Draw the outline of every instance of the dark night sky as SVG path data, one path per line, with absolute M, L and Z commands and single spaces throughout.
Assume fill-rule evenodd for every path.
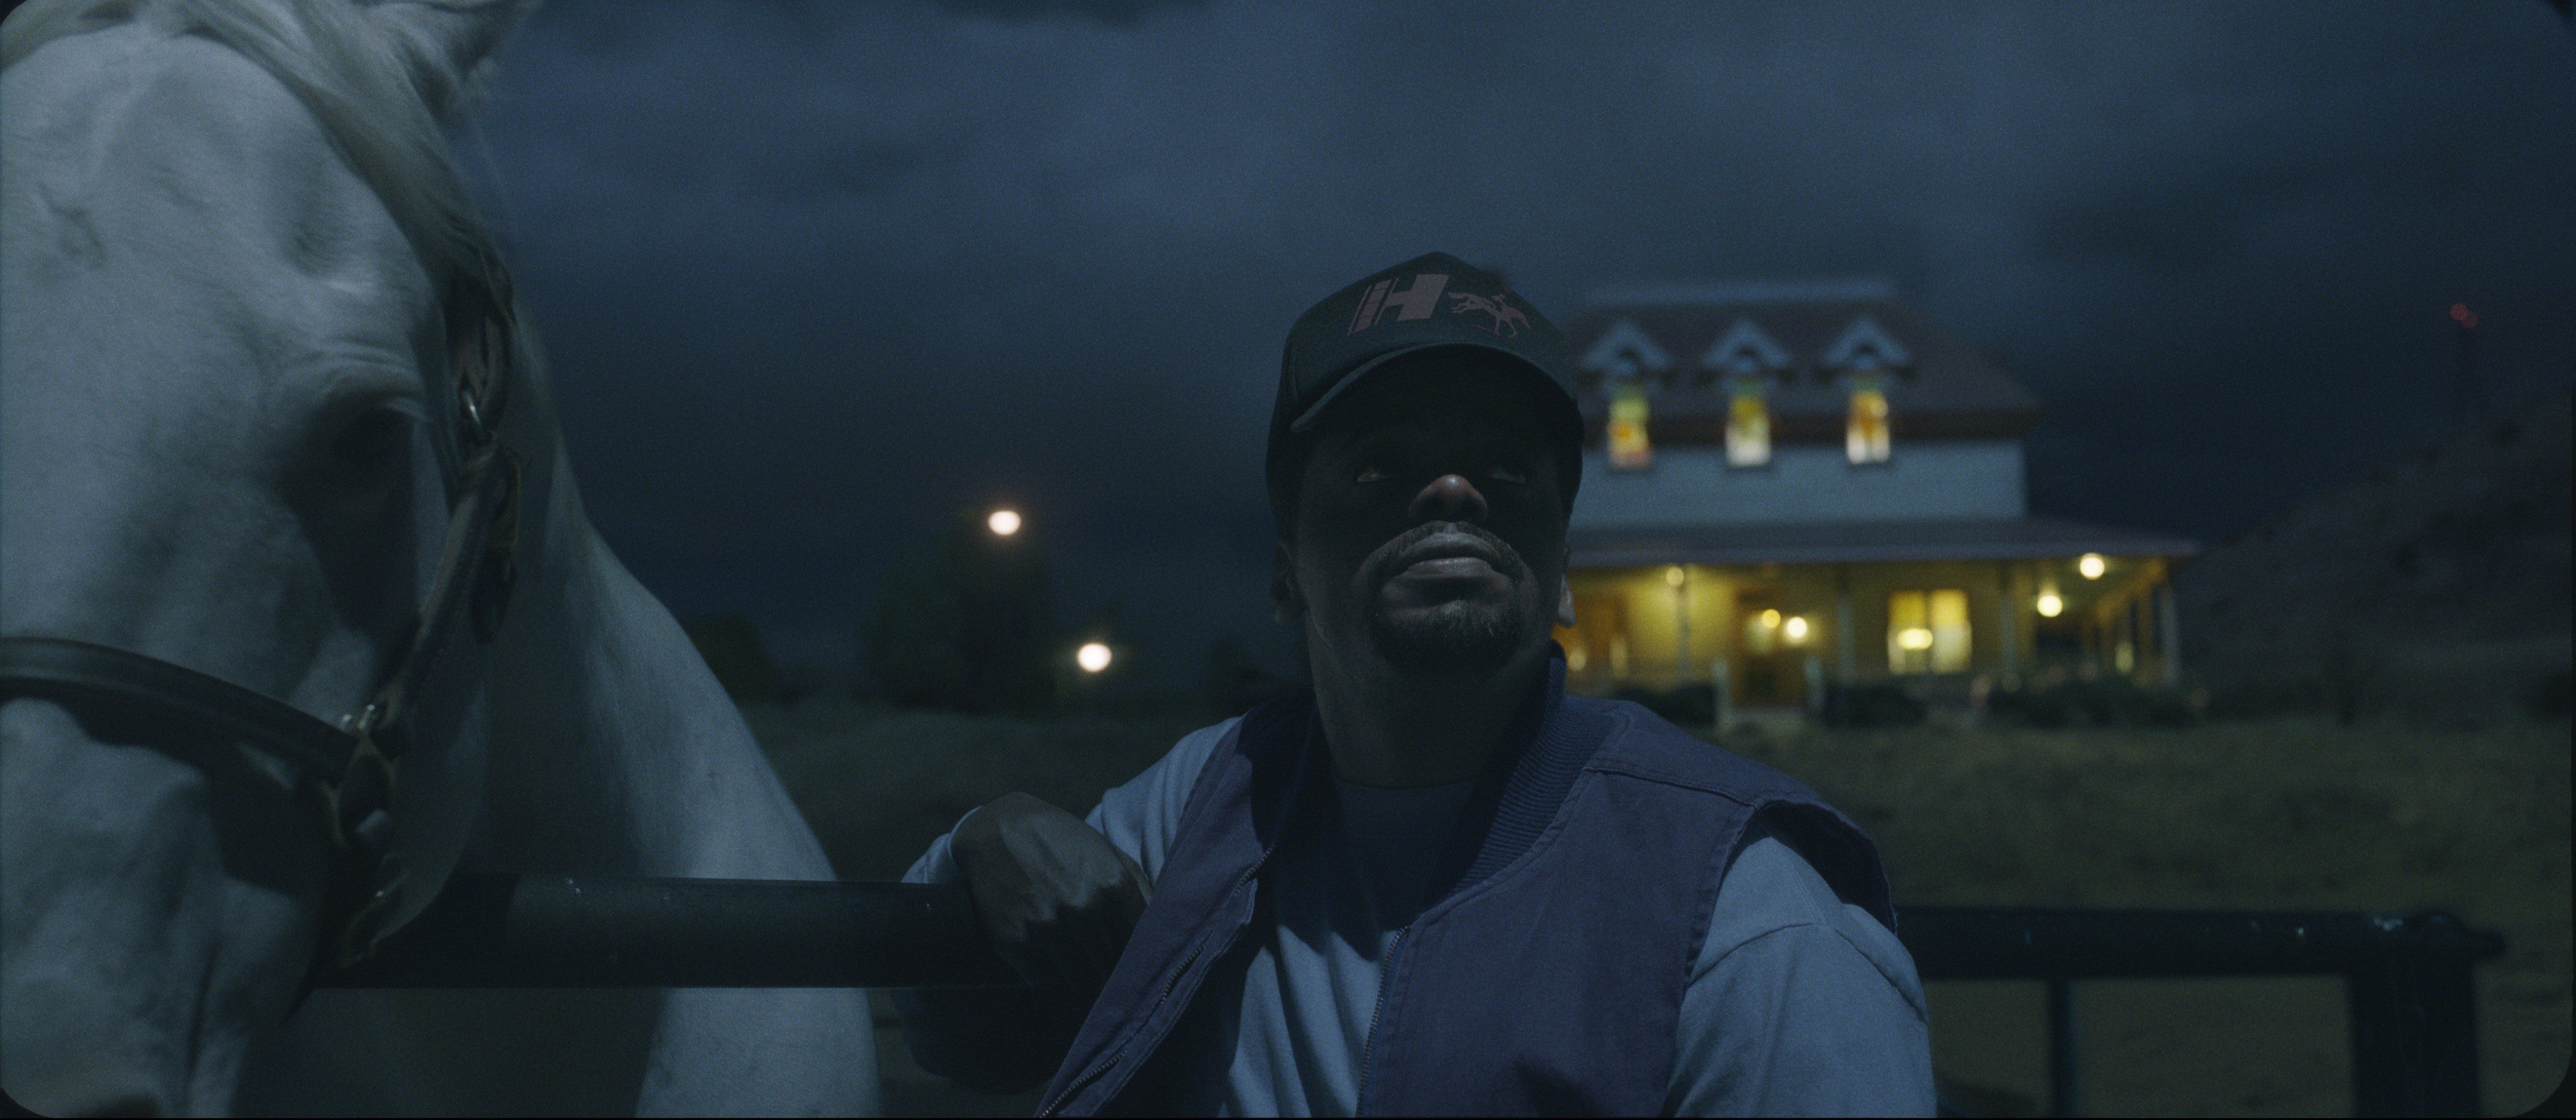
M 2034 512 L 2223 539 L 2443 429 L 2455 299 L 2479 311 L 2485 369 L 2506 400 L 2567 383 L 2576 367 L 2576 34 L 2541 0 L 2425 5 L 1366 4 L 1353 2 L 556 3 L 506 48 L 492 96 L 462 142 L 551 350 L 568 436 L 593 519 L 632 569 L 680 615 L 747 612 L 786 660 L 843 662 L 886 560 L 965 502 L 1016 501 L 1048 536 L 1068 622 L 1116 601 L 1149 675 L 1192 674 L 1208 637 L 1230 630 L 1286 663 L 1263 599 L 1272 537 L 1259 483 L 1261 438 L 1286 324 L 1312 300 L 1365 272 L 1435 247 L 1502 268 L 1560 318 L 1594 287 L 1671 280 L 1882 274 L 1969 341 L 1997 352 L 2051 407 L 2029 444 Z

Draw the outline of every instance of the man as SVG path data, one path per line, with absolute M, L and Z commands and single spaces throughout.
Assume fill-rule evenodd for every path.
M 1893 925 L 1876 851 L 1854 826 L 1796 782 L 1689 736 L 1638 706 L 1567 696 L 1550 622 L 1571 623 L 1566 526 L 1582 463 L 1570 365 L 1554 327 L 1496 277 L 1436 252 L 1363 279 L 1311 308 L 1290 331 L 1269 439 L 1268 487 L 1281 532 L 1272 596 L 1278 618 L 1303 627 L 1313 686 L 1190 736 L 1083 819 L 1019 794 L 975 810 L 920 860 L 912 879 L 967 882 L 995 948 L 1040 991 L 907 996 L 907 1035 L 923 1067 L 986 1088 L 1026 1088 L 1053 1074 L 1042 1111 L 1349 1115 L 1357 1113 L 1930 1114 L 1933 1100 L 1922 993 Z

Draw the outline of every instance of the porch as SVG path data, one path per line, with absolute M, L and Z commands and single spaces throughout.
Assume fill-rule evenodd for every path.
M 2145 533 L 2039 519 L 1576 530 L 1571 545 L 1576 625 L 1556 632 L 1568 658 L 1569 687 L 1588 694 L 1712 685 L 1721 722 L 1799 721 L 1823 702 L 1828 686 L 1904 679 L 1917 692 L 1972 694 L 2033 677 L 2118 675 L 2143 684 L 2171 684 L 2180 674 L 2179 638 L 2168 581 L 2172 562 L 2193 552 L 2192 542 Z

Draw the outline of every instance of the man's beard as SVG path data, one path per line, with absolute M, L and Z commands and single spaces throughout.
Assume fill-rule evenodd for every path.
M 1381 656 L 1404 673 L 1427 676 L 1484 675 L 1501 670 L 1519 650 L 1521 629 L 1510 606 L 1451 601 L 1399 622 L 1383 604 L 1373 605 L 1368 614 L 1369 631 Z
M 1381 595 L 1372 595 L 1367 613 L 1368 630 L 1379 654 L 1402 673 L 1429 676 L 1469 676 L 1496 673 L 1520 650 L 1524 630 L 1516 591 L 1531 577 L 1527 565 L 1509 543 L 1472 525 L 1429 524 L 1418 527 L 1396 542 L 1383 554 L 1399 558 L 1412 544 L 1441 531 L 1465 531 L 1486 543 L 1498 557 L 1497 569 L 1513 584 L 1516 595 L 1499 604 L 1452 600 L 1399 621 Z M 1376 582 L 1380 590 L 1394 573 L 1384 573 Z

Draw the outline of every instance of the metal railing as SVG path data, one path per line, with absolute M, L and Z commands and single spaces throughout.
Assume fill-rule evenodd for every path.
M 1016 983 L 991 952 L 964 888 L 882 883 L 585 878 L 572 875 L 456 875 L 432 907 L 365 964 L 325 978 L 323 986 L 412 988 L 765 987 L 991 987 Z M 2171 977 L 2342 975 L 2349 991 L 2354 1103 L 2360 1115 L 2475 1115 L 2479 1105 L 2473 965 L 2502 952 L 2503 940 L 2439 912 L 2407 916 L 2319 913 L 1910 908 L 1899 914 L 1899 933 L 1924 980 L 2041 980 L 2049 989 L 2051 1104 L 2057 1115 L 2073 1115 L 2078 1103 L 2071 983 L 2078 980 Z
M 2471 1116 L 2480 1112 L 2473 964 L 2503 952 L 2501 936 L 2466 926 L 2445 912 L 2413 914 L 1910 908 L 1899 913 L 1900 933 L 1924 980 L 2041 980 L 2048 988 L 2051 1112 L 2075 1116 L 2079 1103 L 2071 983 L 2076 980 L 2248 976 L 2341 975 L 2348 991 L 2354 1107 L 2361 1116 Z

